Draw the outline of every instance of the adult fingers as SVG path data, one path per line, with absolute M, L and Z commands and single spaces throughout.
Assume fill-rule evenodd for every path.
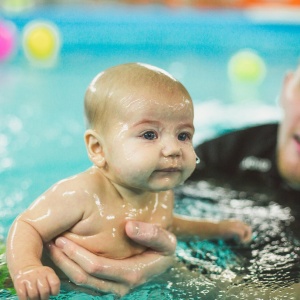
M 138 243 L 158 252 L 160 252 L 166 255 L 170 255 L 174 254 L 176 247 L 176 237 L 170 232 L 166 230 L 155 224 L 146 223 L 142 222 L 134 221 L 128 221 L 125 226 L 126 234 L 133 240 Z
M 51 243 L 47 245 L 48 253 L 51 259 L 54 263 L 60 270 L 64 272 L 65 275 L 75 283 L 78 282 L 85 282 L 86 280 L 87 275 L 85 271 L 76 263 L 65 254 L 60 248 L 56 247 L 56 245 L 52 243 Z
M 85 282 L 76 283 L 77 285 L 91 289 L 103 292 L 104 293 L 113 293 L 122 296 L 128 293 L 131 287 L 126 284 L 107 280 L 103 280 L 92 276 L 87 276 Z
M 101 257 L 94 254 L 81 247 L 75 243 L 63 237 L 59 237 L 54 243 L 62 249 L 59 249 L 54 245 L 50 247 L 51 249 L 50 255 L 55 263 L 69 278 L 73 278 L 72 281 L 81 282 L 85 282 L 91 279 L 86 277 L 91 275 L 100 279 L 112 281 L 116 283 L 122 283 L 130 287 L 136 286 L 143 283 L 154 275 L 157 275 L 163 272 L 172 265 L 174 261 L 174 257 L 170 255 L 166 256 L 150 251 L 146 251 L 143 253 L 126 259 L 118 260 Z M 64 251 L 63 256 L 61 251 Z
M 124 270 L 124 263 L 120 260 L 116 260 L 98 256 L 81 247 L 75 243 L 63 237 L 59 237 L 49 248 L 49 254 L 52 260 L 59 269 L 63 271 L 68 278 L 73 282 L 79 285 L 85 285 L 91 279 L 87 277 L 97 277 L 95 278 L 105 280 L 123 283 L 127 281 L 126 277 L 129 270 Z M 99 285 L 103 285 L 105 283 L 99 281 Z M 95 285 L 95 279 L 92 284 Z
M 76 263 L 66 255 L 61 249 L 57 247 L 53 244 L 48 244 L 48 249 L 50 257 L 57 267 L 61 269 L 70 280 L 77 285 L 100 291 L 107 293 L 111 292 L 122 296 L 126 294 L 130 290 L 130 286 L 126 284 L 103 279 L 95 277 L 86 272 L 81 266 Z M 73 249 L 69 252 L 70 256 L 76 257 L 77 254 L 80 253 L 79 257 L 86 257 L 81 254 L 79 250 L 78 252 Z M 68 243 L 77 245 L 67 240 L 66 241 L 66 248 L 68 253 Z M 89 260 L 84 260 L 80 261 L 85 265 L 88 264 Z M 105 276 L 107 277 L 116 278 L 115 276 Z M 85 251 L 82 252 L 86 252 L 84 248 L 80 249 Z

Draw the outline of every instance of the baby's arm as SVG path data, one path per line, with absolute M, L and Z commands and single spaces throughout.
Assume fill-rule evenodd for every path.
M 51 268 L 43 266 L 40 259 L 42 254 L 43 244 L 41 237 L 34 227 L 30 224 L 23 220 L 22 216 L 20 216 L 13 225 L 9 234 L 7 244 L 7 261 L 9 270 L 14 283 L 14 285 L 20 300 L 35 299 L 48 299 L 49 295 L 56 295 L 59 291 L 60 282 L 57 276 Z
M 252 235 L 252 231 L 250 227 L 246 224 L 241 221 L 237 220 L 229 220 L 217 221 L 201 220 L 194 218 L 187 217 L 183 216 L 175 215 L 173 221 L 172 229 L 173 233 L 179 237 L 186 237 L 194 235 L 198 236 L 202 239 L 212 239 L 216 238 L 227 239 L 234 239 L 238 238 L 242 242 L 250 242 Z
M 60 280 L 51 268 L 42 265 L 41 260 L 43 247 L 43 243 L 49 241 L 56 236 L 68 229 L 82 217 L 81 207 L 77 202 L 75 197 L 64 197 L 59 188 L 56 187 L 49 190 L 35 201 L 31 207 L 19 216 L 15 221 L 9 233 L 7 241 L 7 261 L 9 270 L 14 283 L 15 288 L 20 299 L 48 299 L 49 295 L 54 295 L 59 292 Z

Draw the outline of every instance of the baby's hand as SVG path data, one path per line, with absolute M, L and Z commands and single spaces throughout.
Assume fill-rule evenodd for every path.
M 252 228 L 243 222 L 238 220 L 224 220 L 219 222 L 219 231 L 221 235 L 222 238 L 227 239 L 236 238 L 240 241 L 244 243 L 246 243 L 250 241 L 252 237 Z
M 15 275 L 13 279 L 15 288 L 19 298 L 19 300 L 44 300 L 49 299 L 50 295 L 56 295 L 59 293 L 60 285 L 60 281 L 58 277 L 52 269 L 48 267 L 44 266 L 38 266 L 36 267 L 28 268 L 20 271 L 19 273 Z

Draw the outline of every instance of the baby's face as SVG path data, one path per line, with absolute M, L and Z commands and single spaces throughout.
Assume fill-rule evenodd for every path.
M 109 127 L 107 131 L 104 135 L 104 142 L 103 147 L 107 166 L 106 170 L 110 179 L 117 184 L 130 189 L 139 190 L 161 191 L 171 189 L 183 182 L 190 176 L 195 167 L 196 156 L 192 144 L 192 138 L 194 133 L 193 118 L 193 105 L 190 98 L 179 90 L 175 92 L 163 91 L 156 92 L 154 88 L 151 94 L 140 91 L 133 96 L 120 100 L 120 105 L 116 110 L 116 117 L 111 119 Z

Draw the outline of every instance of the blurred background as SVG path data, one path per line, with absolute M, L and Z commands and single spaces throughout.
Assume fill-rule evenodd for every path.
M 17 214 L 26 208 L 31 201 L 57 180 L 83 170 L 90 165 L 84 148 L 83 135 L 85 129 L 83 117 L 83 98 L 87 85 L 97 73 L 113 65 L 129 62 L 142 62 L 155 65 L 168 71 L 185 85 L 194 100 L 196 133 L 194 143 L 197 144 L 206 139 L 230 130 L 255 124 L 276 121 L 281 117 L 277 100 L 284 74 L 298 64 L 300 49 L 300 1 L 237 1 L 198 1 L 194 0 L 138 1 L 83 1 L 1 0 L 0 5 L 0 164 L 0 234 L 5 239 L 8 228 Z
M 54 80 L 47 96 L 52 101 L 56 95 L 67 101 L 83 95 L 86 86 L 92 77 L 105 68 L 115 64 L 131 61 L 141 61 L 151 63 L 166 69 L 186 85 L 196 104 L 205 105 L 205 113 L 195 121 L 200 126 L 204 124 L 208 126 L 205 131 L 198 132 L 197 142 L 219 132 L 220 127 L 238 127 L 249 122 L 262 122 L 279 117 L 275 108 L 276 99 L 284 73 L 298 63 L 299 47 L 300 1 L 293 0 L 261 1 L 256 0 L 200 1 L 196 0 L 136 1 L 92 1 L 66 0 L 62 1 L 30 0 L 0 0 L 0 69 L 1 73 L 0 88 L 1 98 L 13 105 L 12 99 L 16 98 L 16 88 L 27 101 L 46 88 L 40 77 L 38 82 L 28 81 L 34 76 L 53 76 Z M 234 114 L 231 105 L 249 108 Z M 31 106 L 37 106 L 40 100 L 36 100 Z M 22 90 L 22 84 L 26 84 L 26 92 Z M 223 105 L 219 111 L 215 105 Z M 26 96 L 31 86 L 31 95 Z M 59 90 L 55 81 L 59 80 Z M 22 72 L 26 77 L 20 79 Z M 211 128 L 217 126 L 216 130 Z

